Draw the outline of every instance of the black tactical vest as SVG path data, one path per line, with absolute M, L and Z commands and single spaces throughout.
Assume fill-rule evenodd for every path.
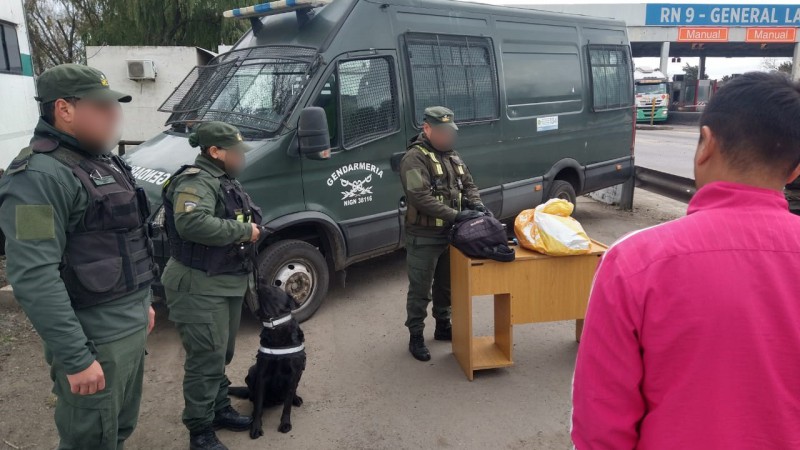
M 177 231 L 174 220 L 174 207 L 172 199 L 167 195 L 169 184 L 175 180 L 179 175 L 188 169 L 199 171 L 204 169 L 191 165 L 184 165 L 168 179 L 162 190 L 162 196 L 165 214 L 164 224 L 169 241 L 171 256 L 184 265 L 205 272 L 210 276 L 225 274 L 243 275 L 253 273 L 253 257 L 255 249 L 253 244 L 249 242 L 216 247 L 203 245 L 198 243 L 182 239 Z M 261 209 L 253 203 L 250 197 L 243 189 L 239 182 L 230 178 L 226 174 L 218 177 L 222 189 L 225 212 L 224 219 L 236 220 L 241 222 L 260 224 L 262 219 Z
M 144 191 L 137 187 L 129 166 L 116 155 L 95 158 L 63 146 L 52 137 L 35 137 L 31 143 L 32 152 L 48 155 L 70 168 L 86 190 L 89 198 L 80 228 L 67 234 L 67 241 L 60 268 L 60 274 L 75 309 L 86 308 L 114 300 L 148 287 L 156 277 L 157 268 L 153 261 L 153 249 L 145 223 L 149 214 L 149 207 Z

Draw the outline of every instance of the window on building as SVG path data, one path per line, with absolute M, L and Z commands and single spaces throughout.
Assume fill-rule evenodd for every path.
M 630 107 L 633 102 L 632 67 L 627 46 L 615 45 L 589 45 L 588 47 L 592 86 L 593 104 L 593 111 L 609 110 Z
M 430 106 L 444 106 L 454 111 L 456 122 L 473 122 L 497 119 L 499 115 L 498 100 L 498 85 L 491 42 L 488 38 L 417 33 L 410 33 L 405 36 L 407 54 L 412 85 L 415 120 L 418 125 L 422 123 L 424 109 Z
M 0 72 L 22 74 L 22 68 L 21 57 L 17 33 L 17 27 L 12 24 L 0 22 L 0 47 L 2 47 L 2 54 L 0 58 Z

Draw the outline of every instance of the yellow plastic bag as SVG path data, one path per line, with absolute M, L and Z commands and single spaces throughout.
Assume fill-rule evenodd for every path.
M 549 255 L 558 256 L 586 254 L 591 252 L 591 241 L 579 222 L 570 216 L 574 208 L 573 204 L 563 199 L 553 199 L 532 209 L 522 211 L 515 220 L 514 228 L 518 241 L 523 247 Z

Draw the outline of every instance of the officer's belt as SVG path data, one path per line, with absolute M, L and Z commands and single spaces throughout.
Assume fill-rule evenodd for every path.
M 287 348 L 288 347 L 276 348 L 268 348 L 263 346 L 259 348 L 259 352 L 262 353 L 272 355 L 283 355 L 295 353 L 299 352 L 304 350 L 304 344 L 300 344 L 299 346 Z
M 286 315 L 274 320 L 262 322 L 263 326 L 271 329 L 288 322 L 292 319 L 292 313 L 285 314 Z

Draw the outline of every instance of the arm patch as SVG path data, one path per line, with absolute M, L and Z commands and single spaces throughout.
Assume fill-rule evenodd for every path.
M 15 209 L 15 218 L 16 240 L 38 240 L 55 239 L 55 234 L 54 210 L 52 205 L 17 205 Z
M 200 201 L 200 197 L 196 195 L 189 193 L 185 192 L 181 192 L 177 195 L 174 207 L 175 207 L 175 212 L 183 212 L 187 213 L 193 211 L 196 207 Z

